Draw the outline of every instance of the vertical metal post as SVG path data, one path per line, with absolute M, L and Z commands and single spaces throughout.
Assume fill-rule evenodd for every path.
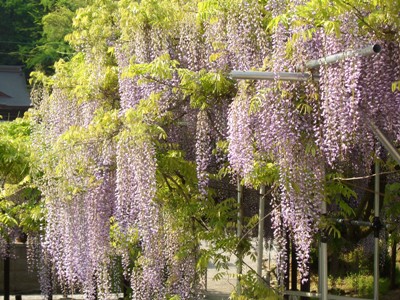
M 319 248 L 319 291 L 321 296 L 320 300 L 328 300 L 328 265 L 327 260 L 328 262 L 327 255 L 327 238 L 324 231 L 323 233 L 322 231 L 321 238 Z M 321 205 L 321 210 L 322 216 L 325 216 L 327 212 L 327 208 L 326 203 L 324 200 Z
M 272 244 L 271 246 L 271 241 L 269 238 L 268 243 L 268 268 L 266 280 L 268 286 L 270 286 L 271 280 L 271 250 Z
M 7 255 L 4 260 L 4 300 L 10 300 L 10 245 L 7 241 L 6 248 L 6 255 Z
M 264 228 L 265 206 L 265 185 L 261 185 L 260 189 L 259 210 L 259 214 L 258 235 L 258 241 L 257 262 L 257 273 L 259 277 L 258 279 L 260 281 L 258 282 L 262 282 L 262 270 L 263 252 Z
M 297 285 L 298 271 L 298 265 L 296 255 L 296 246 L 294 242 L 293 237 L 290 244 L 290 253 L 291 259 L 290 257 L 291 265 L 291 290 L 293 291 L 297 291 L 298 289 Z
M 243 191 L 243 187 L 240 182 L 240 178 L 238 175 L 237 180 L 237 200 L 238 208 L 237 229 L 237 236 L 240 244 L 241 241 L 242 235 L 243 218 L 242 205 Z M 241 296 L 241 285 L 240 281 L 242 273 L 242 269 L 243 259 L 242 254 L 240 251 L 238 254 L 238 258 L 236 263 L 237 265 L 237 279 L 236 286 L 237 294 Z
M 375 186 L 374 209 L 374 300 L 379 300 L 379 235 L 380 223 L 379 219 L 380 209 L 379 205 L 380 195 L 380 166 L 378 160 L 375 163 Z

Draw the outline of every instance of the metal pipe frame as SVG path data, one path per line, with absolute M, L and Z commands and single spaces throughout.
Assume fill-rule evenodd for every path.
M 233 79 L 264 80 L 297 81 L 319 80 L 319 76 L 311 73 L 283 72 L 238 71 L 233 71 L 228 75 Z M 320 67 L 322 65 L 332 64 L 348 58 L 357 56 L 361 57 L 376 54 L 381 51 L 381 46 L 377 44 L 360 49 L 343 52 L 331 55 L 318 59 L 308 61 L 304 66 L 310 70 Z M 328 295 L 328 285 L 327 278 L 328 274 L 327 261 L 327 243 L 324 237 L 324 240 L 321 239 L 319 249 L 319 278 L 320 276 L 319 289 L 320 293 L 314 294 L 310 297 L 316 296 L 322 300 L 334 299 L 335 300 L 349 300 L 353 299 L 364 300 L 369 300 L 367 299 L 353 298 L 340 296 Z M 373 122 L 369 120 L 369 124 L 375 135 L 396 161 L 400 164 L 400 154 L 381 131 L 377 128 Z M 374 266 L 374 300 L 379 300 L 379 288 L 378 284 L 379 276 L 379 238 L 375 237 Z M 379 166 L 377 162 L 375 185 L 375 218 L 379 218 Z M 312 293 L 295 292 L 286 290 L 285 295 L 297 295 L 309 297 Z M 371 223 L 359 221 L 350 221 L 350 224 L 362 226 L 371 226 Z M 238 203 L 241 204 L 242 188 L 238 178 Z M 322 201 L 321 208 L 322 215 L 326 214 L 326 203 Z M 241 236 L 241 225 L 240 216 L 238 216 L 238 236 Z M 239 275 L 242 271 L 241 262 L 239 258 L 237 268 Z M 240 286 L 240 282 L 238 279 L 237 285 L 237 289 L 239 296 L 241 291 Z
M 243 187 L 240 182 L 240 178 L 238 175 L 237 180 L 237 199 L 238 209 L 237 230 L 237 235 L 239 242 L 242 237 L 243 217 L 242 207 L 243 195 Z M 242 291 L 240 282 L 242 273 L 243 262 L 243 258 L 241 253 L 239 253 L 238 256 L 236 264 L 237 266 L 237 273 L 236 290 L 238 295 L 241 295 Z
M 327 243 L 326 236 L 325 232 L 322 232 L 322 233 L 319 244 L 319 285 L 320 299 L 323 300 L 328 300 L 328 266 Z M 322 201 L 321 206 L 321 212 L 322 216 L 326 215 L 327 211 L 327 203 L 324 201 Z
M 318 59 L 308 61 L 304 66 L 308 69 L 312 69 L 320 67 L 321 65 L 325 65 L 335 63 L 342 60 L 352 57 L 359 56 L 359 57 L 372 55 L 380 52 L 382 47 L 378 44 L 373 44 L 375 45 L 368 46 L 364 48 L 356 50 L 352 50 L 339 53 L 331 55 Z
M 379 300 L 379 228 L 375 228 L 374 237 L 374 300 Z M 379 206 L 380 198 L 380 165 L 379 161 L 375 161 L 375 180 L 374 211 L 374 219 L 379 221 L 380 209 L 380 204 Z
M 285 81 L 307 81 L 311 79 L 315 81 L 319 81 L 319 75 L 317 74 L 306 73 L 296 72 L 273 72 L 251 71 L 242 71 L 234 70 L 229 73 L 229 77 L 233 79 L 258 80 L 267 80 L 274 81 L 272 80 Z M 344 59 L 356 56 L 367 56 L 375 54 L 381 52 L 381 45 L 375 44 L 361 49 L 343 52 L 331 55 L 321 58 L 313 60 L 308 61 L 305 66 L 308 70 L 314 69 L 320 66 L 337 62 Z
M 352 225 L 357 226 L 372 227 L 375 225 L 371 222 L 363 221 L 359 220 L 355 220 L 339 219 L 335 219 L 336 222 L 340 224 Z
M 265 185 L 261 185 L 260 190 L 259 209 L 259 213 L 258 234 L 258 239 L 257 260 L 257 270 L 258 278 L 259 282 L 262 282 L 262 272 L 263 250 L 264 230 L 264 226 L 265 220 L 264 222 L 265 208 Z
M 229 73 L 229 77 L 233 79 L 237 79 L 258 80 L 267 80 L 274 81 L 272 80 L 285 81 L 307 81 L 314 78 L 312 75 L 307 73 L 287 72 L 273 72 L 251 71 L 242 71 L 234 70 Z
M 297 291 L 293 291 L 287 290 L 289 291 L 284 291 L 284 295 L 287 295 L 297 297 L 320 298 L 319 299 L 321 298 L 321 294 L 319 293 L 305 292 Z M 364 298 L 358 298 L 343 296 L 328 294 L 327 296 L 329 300 L 370 300 L 372 299 Z
M 384 147 L 396 161 L 400 166 L 400 154 L 396 148 L 389 140 L 381 130 L 370 120 L 368 120 L 369 127 L 370 127 L 376 137 L 381 143 Z

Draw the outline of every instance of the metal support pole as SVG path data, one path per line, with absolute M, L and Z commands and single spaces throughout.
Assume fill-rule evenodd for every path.
M 258 241 L 257 262 L 257 273 L 259 277 L 258 279 L 260 283 L 261 281 L 262 283 L 262 271 L 263 251 L 264 229 L 265 204 L 265 185 L 261 185 L 260 189 L 259 210 L 259 214 L 258 235 Z
M 325 232 L 323 231 L 321 234 L 321 238 L 319 248 L 319 291 L 321 296 L 320 299 L 323 300 L 328 300 L 328 270 L 327 247 L 327 237 Z M 327 206 L 325 201 L 323 201 L 321 205 L 321 210 L 322 216 L 325 216 L 327 212 Z
M 10 300 L 10 243 L 7 242 L 6 247 L 6 255 L 7 255 L 4 259 L 4 300 Z
M 239 244 L 242 237 L 243 216 L 242 207 L 243 190 L 243 187 L 240 182 L 240 178 L 238 175 L 237 180 L 237 200 L 238 208 L 237 229 L 237 235 L 239 242 Z M 238 295 L 241 295 L 241 283 L 240 283 L 242 272 L 243 259 L 242 254 L 240 251 L 238 254 L 238 258 L 236 263 L 237 265 L 237 275 L 236 290 Z
M 268 269 L 266 279 L 267 285 L 270 286 L 271 284 L 271 252 L 272 244 L 271 246 L 271 241 L 269 238 L 268 243 Z
M 229 76 L 234 79 L 238 79 L 259 80 L 269 80 L 274 81 L 272 80 L 287 81 L 306 81 L 310 79 L 316 79 L 312 75 L 307 73 L 285 72 L 272 72 L 250 71 L 238 71 L 236 70 L 229 73 Z
M 368 120 L 368 124 L 378 140 L 379 140 L 384 147 L 396 161 L 400 166 L 400 154 L 396 148 L 389 140 L 380 130 L 371 120 Z
M 4 300 L 9 300 L 10 298 L 10 258 L 7 256 L 4 260 Z
M 234 70 L 229 73 L 229 76 L 233 79 L 261 80 L 265 80 L 294 81 L 306 81 L 311 79 L 317 81 L 319 80 L 319 75 L 315 74 L 299 72 L 273 72 L 251 71 L 242 71 Z M 311 70 L 327 64 L 335 63 L 341 60 L 352 57 L 357 56 L 367 56 L 381 52 L 381 46 L 377 44 L 360 49 L 342 52 L 321 58 L 313 60 L 308 61 L 305 65 L 306 69 Z
M 379 205 L 380 199 L 380 166 L 378 160 L 375 163 L 375 186 L 374 209 L 374 264 L 374 300 L 379 300 L 379 236 L 380 224 L 379 219 L 380 209 Z
M 327 56 L 319 59 L 313 60 L 308 61 L 305 66 L 307 69 L 311 69 L 319 67 L 322 65 L 324 65 L 338 62 L 347 58 L 358 56 L 367 56 L 378 53 L 381 51 L 381 46 L 377 44 L 360 49 L 356 50 L 352 50 L 339 53 Z

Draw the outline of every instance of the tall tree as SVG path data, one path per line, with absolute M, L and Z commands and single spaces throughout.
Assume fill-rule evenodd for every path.
M 27 73 L 34 69 L 38 69 L 48 72 L 52 72 L 54 62 L 61 58 L 68 58 L 73 54 L 72 50 L 64 39 L 66 35 L 72 31 L 72 18 L 76 9 L 86 5 L 87 1 L 83 0 L 65 1 L 61 0 L 57 1 L 40 1 L 30 0 L 26 1 L 16 0 L 5 0 L 0 3 L 0 10 L 2 13 L 2 17 L 0 21 L 0 64 L 9 65 L 24 65 L 27 69 Z
M 28 58 L 25 53 L 20 51 L 22 47 L 31 49 L 35 47 L 37 42 L 41 37 L 42 28 L 39 22 L 44 13 L 42 7 L 38 1 L 30 0 L 26 1 L 20 0 L 6 0 L 0 2 L 0 9 L 2 16 L 0 22 L 0 34 L 1 38 L 0 43 L 0 64 L 12 65 L 22 65 Z

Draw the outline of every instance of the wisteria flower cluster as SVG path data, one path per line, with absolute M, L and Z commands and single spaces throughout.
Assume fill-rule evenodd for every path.
M 345 162 L 361 169 L 370 167 L 377 144 L 370 129 L 370 121 L 383 129 L 395 142 L 400 142 L 400 93 L 392 90 L 392 82 L 400 77 L 400 44 L 360 31 L 352 15 L 344 14 L 337 17 L 341 35 L 336 35 L 321 28 L 313 30 L 312 24 L 305 24 L 296 14 L 296 7 L 307 2 L 299 0 L 287 5 L 281 0 L 261 1 L 252 0 L 236 1 L 125 1 L 107 6 L 109 16 L 106 29 L 97 41 L 86 35 L 89 23 L 83 22 L 79 49 L 82 53 L 69 63 L 59 63 L 51 89 L 42 92 L 34 117 L 37 122 L 33 135 L 43 176 L 38 181 L 45 205 L 46 221 L 40 249 L 44 256 L 43 280 L 54 276 L 68 289 L 81 288 L 88 299 L 107 299 L 112 291 L 112 269 L 121 268 L 124 279 L 128 283 L 132 299 L 164 299 L 168 296 L 179 295 L 180 299 L 192 299 L 198 297 L 199 278 L 196 274 L 196 246 L 192 247 L 193 252 L 179 257 L 181 243 L 194 232 L 174 225 L 178 217 L 165 208 L 172 199 L 161 199 L 161 191 L 181 192 L 182 206 L 194 199 L 205 202 L 209 195 L 210 170 L 222 162 L 228 164 L 233 178 L 243 178 L 250 184 L 258 160 L 273 162 L 279 170 L 278 179 L 274 182 L 273 215 L 273 228 L 275 239 L 280 249 L 280 268 L 284 270 L 286 237 L 290 236 L 296 246 L 296 255 L 303 280 L 307 280 L 311 245 L 319 224 L 320 205 L 325 197 L 323 192 L 326 170 Z M 178 149 L 196 164 L 197 176 L 196 188 L 191 188 L 189 197 L 182 187 L 186 184 L 185 175 L 159 160 L 165 149 Z M 323 65 L 316 70 L 305 70 L 307 60 L 368 45 L 381 43 L 383 53 L 370 57 L 353 56 L 333 64 Z M 273 81 L 244 81 L 234 84 L 226 74 L 233 70 L 264 70 L 276 74 Z M 294 72 L 300 70 L 316 76 L 303 82 L 282 82 L 279 72 Z M 220 141 L 227 141 L 227 156 L 213 157 L 213 150 Z M 291 16 L 271 27 L 267 27 L 267 19 L 282 15 Z M 362 151 L 362 160 L 355 162 L 349 161 L 356 151 Z M 45 295 L 52 288 L 49 280 L 43 287 Z M 110 49 L 97 59 L 99 49 Z M 95 1 L 101 8 L 106 1 Z

